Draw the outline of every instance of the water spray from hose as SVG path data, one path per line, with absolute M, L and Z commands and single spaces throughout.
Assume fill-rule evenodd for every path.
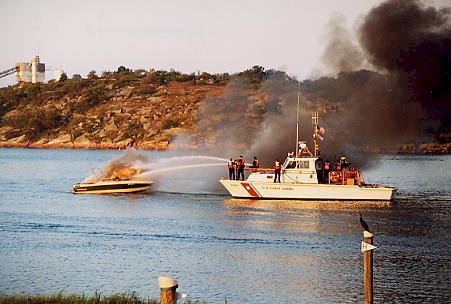
M 141 173 L 136 176 L 137 178 L 146 179 L 153 177 L 173 171 L 185 170 L 192 169 L 207 167 L 218 166 L 224 166 L 224 164 L 222 163 L 210 163 L 206 164 L 198 164 L 186 165 L 176 166 L 164 168 L 156 169 L 148 171 Z
M 105 165 L 103 178 L 107 178 L 113 176 L 119 172 L 133 172 L 135 173 L 125 179 L 136 179 L 155 182 L 153 189 L 162 191 L 175 192 L 198 193 L 207 193 L 216 192 L 219 187 L 218 180 L 224 173 L 228 159 L 206 155 L 168 155 L 168 153 L 153 152 L 145 153 L 131 149 L 120 156 L 114 159 Z

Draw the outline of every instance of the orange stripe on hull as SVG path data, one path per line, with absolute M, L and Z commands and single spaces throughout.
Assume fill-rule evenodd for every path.
M 248 193 L 253 197 L 259 198 L 261 197 L 258 193 L 253 187 L 253 186 L 248 183 L 246 183 L 242 182 L 241 184 Z

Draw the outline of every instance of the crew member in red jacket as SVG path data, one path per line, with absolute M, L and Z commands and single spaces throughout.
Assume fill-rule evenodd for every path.
M 236 179 L 239 180 L 240 180 L 240 176 L 243 181 L 244 181 L 244 175 L 245 161 L 243 157 L 244 156 L 240 156 L 240 157 L 237 161 L 237 175 Z

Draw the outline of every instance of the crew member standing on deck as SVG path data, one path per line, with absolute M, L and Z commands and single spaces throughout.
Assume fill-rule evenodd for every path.
M 235 170 L 236 164 L 235 162 L 231 157 L 230 160 L 229 160 L 227 165 L 228 167 L 229 175 L 229 179 L 231 180 L 235 180 Z
M 329 161 L 330 160 L 326 160 L 324 164 L 324 182 L 328 182 L 329 174 L 329 173 L 331 169 L 331 165 Z
M 239 180 L 240 180 L 240 177 L 244 182 L 244 175 L 245 161 L 243 157 L 244 156 L 240 156 L 240 157 L 237 162 L 237 175 L 236 179 Z
M 274 179 L 274 183 L 277 183 L 275 182 L 281 183 L 280 179 L 281 169 L 281 165 L 279 159 L 276 159 L 274 162 L 274 168 L 275 172 Z
M 250 168 L 259 168 L 260 166 L 260 164 L 258 159 L 255 155 L 254 157 L 254 161 L 253 159 L 252 167 L 251 165 Z

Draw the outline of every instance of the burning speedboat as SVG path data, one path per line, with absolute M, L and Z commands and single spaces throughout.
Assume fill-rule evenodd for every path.
M 75 184 L 73 187 L 73 192 L 77 194 L 85 193 L 88 194 L 100 194 L 123 193 L 133 193 L 147 191 L 155 183 L 152 181 L 140 180 L 134 178 L 139 172 L 138 170 L 131 168 L 119 168 L 121 169 L 116 169 L 106 178 L 99 177 L 94 174 L 91 178 L 84 182 Z
M 154 183 L 149 181 L 131 180 L 103 180 L 93 183 L 78 183 L 73 186 L 73 192 L 77 194 L 83 193 L 92 194 L 97 194 L 120 193 L 129 193 L 140 192 L 148 190 Z

